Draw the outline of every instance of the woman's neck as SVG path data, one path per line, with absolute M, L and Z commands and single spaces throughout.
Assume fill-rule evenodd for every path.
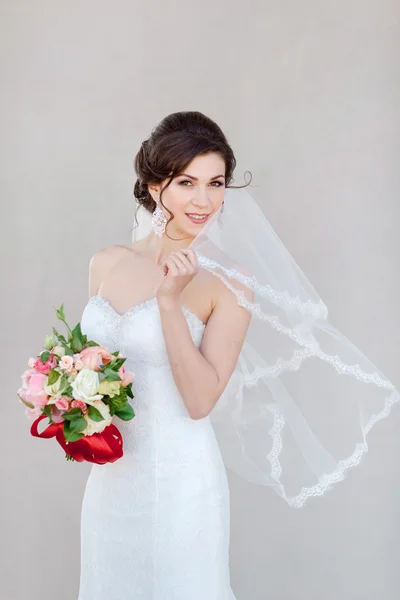
M 184 234 L 168 233 L 173 238 L 180 238 L 176 240 L 168 238 L 165 234 L 160 238 L 156 235 L 154 231 L 151 231 L 147 237 L 143 239 L 143 251 L 147 258 L 157 265 L 161 265 L 162 263 L 173 251 L 189 247 L 194 238 L 186 236 L 185 239 L 179 239 L 184 237 Z

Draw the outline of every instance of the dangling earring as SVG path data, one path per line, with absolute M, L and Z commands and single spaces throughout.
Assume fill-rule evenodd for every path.
M 159 206 L 157 200 L 156 201 L 157 205 L 152 217 L 152 226 L 155 232 L 158 237 L 162 237 L 165 231 L 166 226 L 167 218 L 164 213 Z

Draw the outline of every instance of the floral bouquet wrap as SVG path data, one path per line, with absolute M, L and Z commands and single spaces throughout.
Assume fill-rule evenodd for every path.
M 28 359 L 28 368 L 22 375 L 22 385 L 17 392 L 21 402 L 25 405 L 27 417 L 34 421 L 31 427 L 31 434 L 36 437 L 45 438 L 55 437 L 64 450 L 68 460 L 83 461 L 102 464 L 117 461 L 123 454 L 123 441 L 120 431 L 112 422 L 114 415 L 125 421 L 132 419 L 135 415 L 128 398 L 133 398 L 132 387 L 134 373 L 125 371 L 123 364 L 126 360 L 119 351 L 111 353 L 105 348 L 93 341 L 88 341 L 87 336 L 82 334 L 80 322 L 71 330 L 65 319 L 64 308 L 62 304 L 60 309 L 56 309 L 57 318 L 64 323 L 68 331 L 67 339 L 53 327 L 53 334 L 45 337 L 44 349 L 37 357 Z M 39 423 L 47 418 L 50 423 L 40 434 L 38 428 Z

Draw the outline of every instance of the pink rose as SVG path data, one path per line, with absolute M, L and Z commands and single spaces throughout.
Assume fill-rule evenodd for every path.
M 87 408 L 87 407 L 86 403 L 80 400 L 73 400 L 71 404 L 71 407 L 74 408 L 79 408 L 83 411 L 81 412 L 86 412 Z
M 69 408 L 69 399 L 66 397 L 59 397 L 55 402 L 55 406 L 61 411 L 67 411 Z
M 114 358 L 108 350 L 101 346 L 91 346 L 81 351 L 80 358 L 84 365 L 90 369 L 96 371 L 100 371 L 100 365 L 105 364 L 109 362 Z
M 128 372 L 126 373 L 125 373 L 122 379 L 121 385 L 124 387 L 125 387 L 131 383 L 132 383 L 135 377 L 135 374 L 132 372 Z
M 64 421 L 63 414 L 65 412 L 64 410 L 60 410 L 54 405 L 51 406 L 52 416 L 52 420 L 56 423 L 60 423 Z
M 28 387 L 29 382 L 32 375 L 37 374 L 37 372 L 35 368 L 31 368 L 27 370 L 22 374 L 23 387 L 26 388 Z
M 69 372 L 73 369 L 74 362 L 73 357 L 68 355 L 64 355 L 60 360 L 59 363 L 59 367 Z
M 76 371 L 80 371 L 84 366 L 84 364 L 82 360 L 81 359 L 80 354 L 74 354 L 74 359 L 75 369 Z
M 36 420 L 42 414 L 41 409 L 40 407 L 36 407 L 32 409 L 28 407 L 25 410 L 25 415 L 31 420 Z
M 22 399 L 36 407 L 46 405 L 48 401 L 48 396 L 44 390 L 44 387 L 47 383 L 47 377 L 45 374 L 39 373 L 34 369 L 29 369 L 22 374 L 23 386 L 18 391 L 18 393 Z
M 51 352 L 48 360 L 47 363 L 49 363 L 51 366 L 53 368 L 57 366 L 57 357 L 52 353 Z
M 40 357 L 36 360 L 34 364 L 34 368 L 40 373 L 47 375 L 50 371 L 53 368 L 57 366 L 57 359 L 54 354 L 50 354 L 49 358 L 44 364 L 40 358 Z
M 123 364 L 118 371 L 119 376 L 120 376 L 122 381 L 120 382 L 123 387 L 125 387 L 130 383 L 132 382 L 135 376 L 136 375 L 132 372 L 127 372 L 124 367 Z

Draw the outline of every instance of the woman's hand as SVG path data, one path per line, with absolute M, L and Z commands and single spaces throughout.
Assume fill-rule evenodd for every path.
M 157 290 L 156 295 L 157 299 L 165 298 L 174 300 L 178 299 L 182 291 L 194 277 L 198 272 L 199 269 L 196 254 L 192 249 L 184 248 L 173 252 L 166 258 L 162 264 L 165 278 Z

